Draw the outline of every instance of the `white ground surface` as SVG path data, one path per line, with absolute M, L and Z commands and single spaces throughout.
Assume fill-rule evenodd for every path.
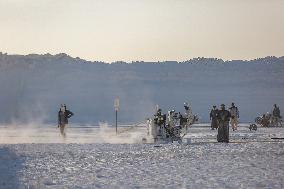
M 87 128 L 77 127 L 69 128 L 66 139 L 60 137 L 56 127 L 20 127 L 14 128 L 0 127 L 0 183 L 0 188 L 86 188 L 284 188 L 284 141 L 271 139 L 273 137 L 284 137 L 284 128 L 261 128 L 255 132 L 250 132 L 246 126 L 242 127 L 236 132 L 231 132 L 231 144 L 216 143 L 216 131 L 212 131 L 207 127 L 197 126 L 191 128 L 186 138 L 191 138 L 191 143 L 186 145 L 170 144 L 157 145 L 139 143 L 146 133 L 144 127 L 119 129 L 120 134 L 116 137 L 112 129 L 104 128 Z M 129 132 L 121 132 L 129 129 Z

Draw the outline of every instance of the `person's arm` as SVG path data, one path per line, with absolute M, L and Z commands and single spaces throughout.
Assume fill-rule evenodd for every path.
M 239 112 L 238 108 L 236 108 L 237 110 L 237 116 L 239 119 Z
M 68 110 L 67 111 L 67 117 L 69 118 L 73 116 L 74 114 L 74 113 Z
M 213 116 L 212 117 L 213 111 L 211 109 L 210 116 L 210 120 L 211 120 Z
M 220 114 L 218 110 L 216 113 L 217 122 L 218 121 L 220 121 Z
M 58 127 L 59 127 L 61 122 L 60 111 L 58 113 Z
M 228 119 L 229 121 L 232 116 L 229 110 L 228 113 Z

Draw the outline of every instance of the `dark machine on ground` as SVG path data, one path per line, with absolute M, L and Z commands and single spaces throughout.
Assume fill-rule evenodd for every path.
M 185 112 L 186 113 L 182 114 L 179 112 L 175 112 L 175 110 L 168 111 L 167 116 L 166 114 L 162 114 L 162 110 L 158 109 L 156 113 L 152 119 L 148 119 L 147 124 L 148 129 L 149 131 L 148 133 L 149 137 L 153 139 L 154 143 L 165 143 L 177 141 L 181 143 L 183 138 L 186 134 L 188 132 L 188 128 L 198 121 L 198 117 L 197 116 L 192 114 L 192 111 L 188 103 L 184 103 Z
M 283 127 L 283 121 L 281 115 L 280 117 L 276 117 L 274 116 L 270 113 L 266 113 L 266 114 L 261 115 L 263 116 L 257 116 L 259 117 L 255 118 L 255 123 L 263 127 Z

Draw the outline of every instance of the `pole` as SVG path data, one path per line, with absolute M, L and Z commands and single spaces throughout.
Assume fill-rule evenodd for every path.
M 117 133 L 117 115 L 118 111 L 116 110 L 115 109 L 116 119 L 116 135 Z
M 118 114 L 119 106 L 119 98 L 116 98 L 114 102 L 115 113 L 116 121 L 116 135 L 118 133 L 117 130 L 117 124 L 118 120 L 117 122 L 118 117 L 117 119 L 118 115 L 116 114 Z

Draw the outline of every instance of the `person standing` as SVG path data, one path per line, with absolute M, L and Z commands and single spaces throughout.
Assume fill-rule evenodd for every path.
M 232 129 L 233 131 L 237 130 L 238 122 L 239 115 L 239 111 L 237 107 L 236 107 L 234 103 L 232 103 L 232 106 L 228 109 L 230 109 L 231 119 L 231 123 Z
M 279 117 L 281 117 L 280 112 L 280 108 L 276 105 L 278 104 L 274 104 L 274 108 L 272 114 L 273 112 L 273 116 L 281 118 Z
M 68 119 L 72 117 L 74 115 L 71 111 L 67 109 L 65 104 L 61 104 L 60 111 L 59 109 L 58 116 L 58 127 L 60 128 L 60 132 L 63 137 L 67 136 L 66 135 L 65 130 L 65 128 L 68 123 Z
M 268 127 L 269 125 L 269 119 L 266 114 L 263 114 L 261 118 L 262 118 L 260 124 L 264 127 Z
M 213 108 L 210 113 L 211 127 L 212 131 L 213 130 L 216 128 L 217 130 L 218 126 L 218 119 L 217 121 L 218 110 L 214 104 Z
M 274 104 L 274 107 L 272 113 L 272 119 L 271 117 L 272 121 L 271 119 L 273 126 L 278 126 L 278 124 L 279 124 L 282 117 L 281 118 L 280 112 L 280 108 L 276 105 L 278 104 Z
M 187 120 L 187 121 L 186 125 L 190 126 L 190 125 L 194 124 L 195 120 L 196 121 L 194 116 L 192 112 L 192 110 L 189 104 L 190 103 L 185 102 L 184 104 L 185 112 L 185 117 Z
M 229 111 L 225 109 L 225 105 L 223 104 L 222 103 L 221 108 L 218 112 L 217 118 L 218 120 L 218 128 L 217 141 L 220 142 L 224 142 L 228 143 L 229 141 L 229 123 L 231 116 L 230 112 Z

